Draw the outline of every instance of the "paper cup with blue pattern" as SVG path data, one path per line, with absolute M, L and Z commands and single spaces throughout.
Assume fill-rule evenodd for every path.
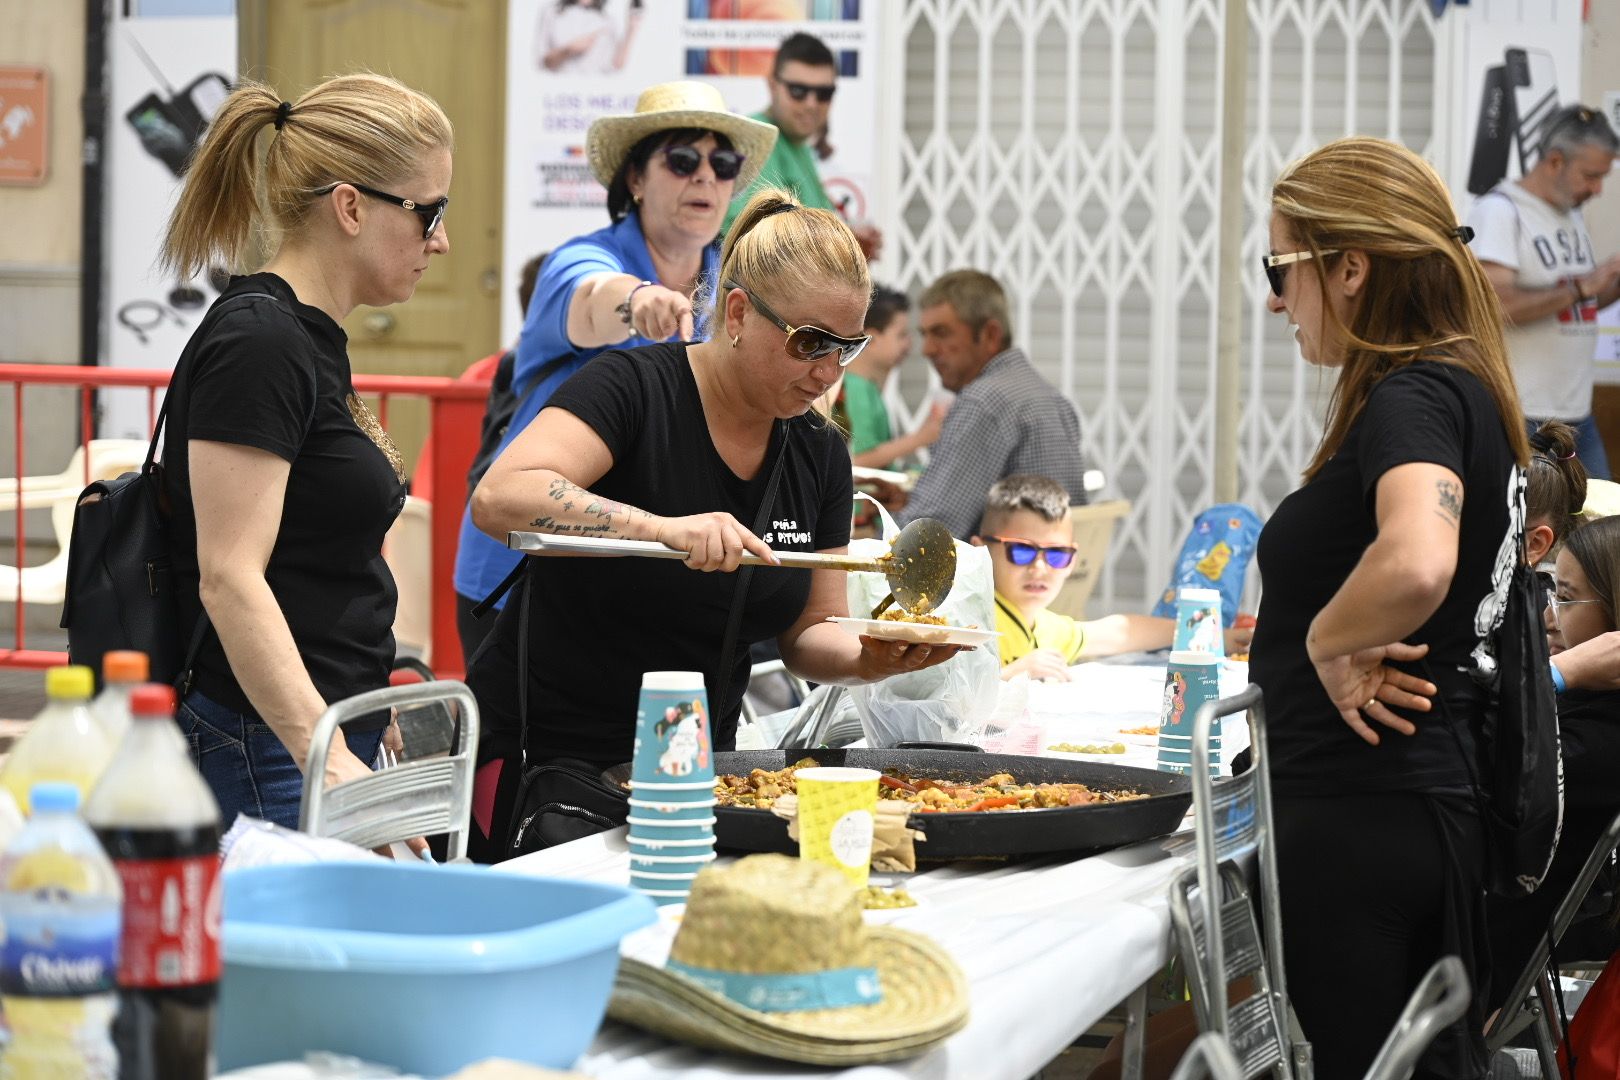
M 1206 653 L 1172 652 L 1167 667 L 1158 737 L 1158 770 L 1187 774 L 1192 770 L 1193 719 L 1201 705 L 1219 698 L 1219 679 L 1222 657 Z M 1216 717 L 1211 729 L 1210 744 L 1210 764 L 1212 775 L 1216 774 L 1220 763 L 1221 735 L 1220 718 Z
M 968 1006 L 967 982 L 951 957 L 927 937 L 890 926 L 867 925 L 859 897 L 839 870 L 820 863 L 778 855 L 754 855 L 729 865 L 713 865 L 700 872 L 676 929 L 672 920 L 627 939 L 609 1012 L 613 1018 L 696 1046 L 838 1067 L 899 1059 L 925 1053 L 966 1024 Z

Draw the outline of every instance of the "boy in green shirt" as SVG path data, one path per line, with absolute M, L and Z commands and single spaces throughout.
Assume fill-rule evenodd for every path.
M 860 467 L 891 468 L 923 447 L 932 445 L 937 439 L 946 408 L 935 403 L 927 419 L 914 433 L 894 438 L 883 394 L 891 373 L 913 350 L 908 299 L 902 292 L 876 285 L 864 324 L 872 341 L 845 372 L 840 402 L 843 419 L 847 422 L 853 464 Z

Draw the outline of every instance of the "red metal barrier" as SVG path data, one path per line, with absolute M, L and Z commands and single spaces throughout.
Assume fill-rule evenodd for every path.
M 466 474 L 478 445 L 489 380 L 356 374 L 352 381 L 357 392 L 378 398 L 377 416 L 386 430 L 391 397 L 425 398 L 429 409 L 429 436 L 414 474 L 431 493 L 432 595 L 432 667 L 443 678 L 462 678 L 464 667 L 457 630 L 453 569 L 462 512 L 466 501 Z M 9 385 L 14 389 L 13 417 L 16 476 L 11 482 L 0 477 L 0 491 L 15 494 L 15 539 L 12 566 L 24 565 L 24 479 L 26 475 L 24 391 L 31 386 L 77 387 L 86 483 L 91 469 L 89 443 L 94 433 L 94 393 L 101 388 L 146 388 L 148 434 L 157 414 L 158 392 L 168 386 L 170 371 L 77 366 L 0 364 L 0 386 Z M 27 648 L 22 578 L 19 574 L 11 599 L 16 606 L 13 647 L 0 647 L 0 667 L 46 667 L 66 662 L 66 653 Z

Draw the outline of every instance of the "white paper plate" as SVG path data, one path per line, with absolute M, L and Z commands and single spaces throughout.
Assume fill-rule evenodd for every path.
M 924 644 L 947 644 L 969 646 L 979 646 L 991 643 L 1000 636 L 998 631 L 984 629 L 899 622 L 888 620 L 841 617 L 831 617 L 829 621 L 839 624 L 854 633 L 887 640 Z

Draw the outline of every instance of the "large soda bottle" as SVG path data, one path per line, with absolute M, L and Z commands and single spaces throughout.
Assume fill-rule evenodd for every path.
M 0 786 L 8 791 L 25 816 L 30 813 L 29 791 L 39 781 L 66 781 L 78 788 L 82 800 L 87 797 L 106 767 L 114 748 L 89 709 L 94 683 L 90 668 L 75 665 L 50 668 L 46 674 L 47 705 L 31 722 L 25 735 L 13 746 L 0 771 Z
M 115 1012 L 121 895 L 118 876 L 90 830 L 76 815 L 80 793 L 71 783 L 43 782 L 31 789 L 32 817 L 0 858 L 0 917 L 4 924 L 4 942 L 0 949 L 0 1000 L 13 1035 L 0 1061 L 0 1080 L 114 1080 L 118 1061 L 108 1032 Z
M 132 723 L 111 764 L 84 809 L 86 818 L 110 856 L 124 887 L 123 944 L 118 975 L 119 1011 L 114 1030 L 122 1080 L 202 1080 L 212 1074 L 213 1025 L 220 967 L 220 814 L 216 800 L 189 757 L 185 741 L 174 721 L 175 695 L 172 687 L 149 684 L 136 689 L 131 696 Z
M 116 748 L 131 723 L 130 697 L 136 687 L 149 681 L 149 659 L 145 653 L 132 650 L 112 650 L 103 656 L 103 689 L 91 703 L 91 710 L 112 747 Z

